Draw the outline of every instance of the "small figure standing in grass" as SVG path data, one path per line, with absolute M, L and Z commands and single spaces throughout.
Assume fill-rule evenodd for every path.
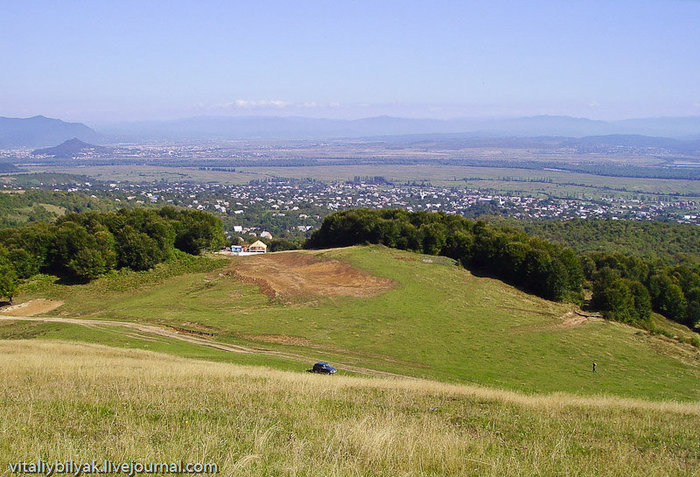
M 592 364 L 592 372 L 595 373 L 597 372 L 597 364 L 598 363 L 594 362 Z

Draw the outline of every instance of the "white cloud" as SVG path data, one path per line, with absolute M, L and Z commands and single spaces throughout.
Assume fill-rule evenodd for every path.
M 204 109 L 210 111 L 226 111 L 230 112 L 243 110 L 250 111 L 283 110 L 290 112 L 306 110 L 317 110 L 336 109 L 342 106 L 340 102 L 331 102 L 327 103 L 314 101 L 298 102 L 292 102 L 276 99 L 237 99 L 230 102 L 206 105 L 200 104 L 196 105 L 200 109 Z
M 223 106 L 230 108 L 252 109 L 257 108 L 267 108 L 271 107 L 276 108 L 284 108 L 289 106 L 292 104 L 285 101 L 279 100 L 252 100 L 238 99 L 234 101 Z

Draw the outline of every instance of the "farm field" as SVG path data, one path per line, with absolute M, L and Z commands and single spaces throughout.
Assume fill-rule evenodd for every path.
M 591 194 L 598 188 L 601 193 L 605 188 L 624 189 L 638 192 L 663 194 L 678 193 L 700 195 L 700 186 L 696 180 L 662 179 L 624 177 L 610 177 L 574 172 L 543 169 L 534 170 L 530 169 L 436 165 L 358 165 L 354 166 L 259 167 L 247 167 L 238 169 L 252 173 L 293 178 L 312 178 L 323 181 L 344 180 L 351 180 L 356 176 L 384 176 L 388 180 L 397 182 L 416 181 L 426 181 L 436 186 L 453 187 L 470 187 L 484 189 L 492 188 L 499 191 L 520 192 L 530 192 L 534 190 L 550 193 L 555 196 L 562 194 L 567 188 L 577 188 Z M 515 182 L 506 178 L 522 181 L 538 181 L 544 179 L 552 182 Z M 571 184 L 582 184 L 583 187 Z
M 74 166 L 35 166 L 29 165 L 22 168 L 30 172 L 37 173 L 58 173 L 84 175 L 100 181 L 155 182 L 164 181 L 168 182 L 187 181 L 196 181 L 201 183 L 214 182 L 226 184 L 245 184 L 253 180 L 259 180 L 268 177 L 254 172 L 226 172 L 202 170 L 197 168 L 179 167 L 167 167 L 133 164 L 135 165 L 96 165 Z
M 574 306 L 541 300 L 494 279 L 475 276 L 447 259 L 374 246 L 308 252 L 286 252 L 250 257 L 220 258 L 215 265 L 181 274 L 164 273 L 162 267 L 151 272 L 113 274 L 84 285 L 66 285 L 44 275 L 26 285 L 17 302 L 45 299 L 64 303 L 33 316 L 124 322 L 164 327 L 201 339 L 256 351 L 227 357 L 219 350 L 195 351 L 189 342 L 185 353 L 166 335 L 168 346 L 139 338 L 125 338 L 123 329 L 109 339 L 116 346 L 137 347 L 193 357 L 273 366 L 304 371 L 315 360 L 327 359 L 343 370 L 363 374 L 394 374 L 457 383 L 469 383 L 529 393 L 567 392 L 582 395 L 611 395 L 659 400 L 700 400 L 700 352 L 692 346 L 623 325 L 577 314 Z M 17 321 L 0 327 L 0 338 L 76 339 L 99 343 L 104 330 L 115 330 L 115 324 L 100 325 L 83 336 L 78 324 Z M 591 362 L 597 362 L 599 373 L 591 373 Z
M 568 395 L 534 396 L 479 387 L 402 379 L 372 379 L 340 376 L 330 377 L 174 357 L 158 353 L 56 341 L 0 340 L 0 371 L 3 377 L 3 403 L 0 410 L 0 466 L 43 458 L 78 461 L 195 462 L 216 464 L 221 475 L 396 476 L 478 475 L 483 476 L 548 475 L 645 476 L 666 475 L 695 476 L 700 462 L 697 443 L 700 439 L 700 408 L 697 403 L 662 403 L 606 397 L 582 398 Z

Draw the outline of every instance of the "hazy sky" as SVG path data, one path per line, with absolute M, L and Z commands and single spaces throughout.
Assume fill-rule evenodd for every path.
M 130 1 L 4 0 L 0 1 L 0 116 L 44 115 L 74 120 L 173 118 L 198 115 L 294 115 L 355 118 L 384 114 L 413 117 L 469 117 L 562 114 L 605 119 L 667 115 L 700 115 L 700 1 L 589 0 L 535 1 L 410 1 L 365 0 L 279 1 Z

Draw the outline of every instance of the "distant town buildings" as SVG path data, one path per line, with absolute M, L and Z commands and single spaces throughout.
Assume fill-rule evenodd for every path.
M 230 234 L 268 239 L 288 235 L 305 235 L 320 225 L 324 217 L 333 211 L 362 207 L 378 209 L 389 208 L 401 208 L 410 211 L 442 212 L 474 217 L 483 214 L 501 215 L 527 220 L 591 218 L 639 220 L 667 220 L 681 223 L 698 224 L 700 215 L 700 201 L 648 193 L 611 194 L 607 196 L 554 197 L 497 193 L 485 190 L 441 187 L 431 185 L 399 184 L 349 183 L 281 179 L 240 185 L 230 184 L 184 182 L 147 182 L 141 183 L 111 182 L 102 184 L 95 181 L 65 187 L 61 190 L 76 191 L 117 200 L 126 206 L 151 204 L 155 206 L 171 205 L 207 211 L 222 217 Z M 43 186 L 39 187 L 61 189 L 54 186 Z

